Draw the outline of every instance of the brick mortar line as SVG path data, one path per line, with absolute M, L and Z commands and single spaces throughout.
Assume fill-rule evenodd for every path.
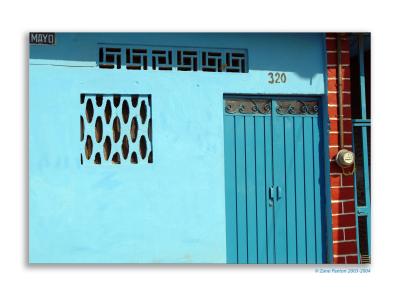
M 337 64 L 327 64 L 327 67 L 337 67 Z M 349 64 L 342 64 L 342 67 L 348 67 L 351 65 Z
M 332 200 L 331 203 L 339 203 L 350 202 L 354 202 L 354 199 L 349 199 L 351 200 L 347 199 L 349 200 Z
M 326 38 L 324 39 L 329 40 L 335 40 L 338 38 L 336 37 L 326 36 Z M 348 37 L 343 36 L 339 38 L 341 38 L 341 40 L 348 40 Z M 331 34 L 335 34 L 337 33 L 333 33 Z
M 350 239 L 352 240 L 337 240 L 333 241 L 333 243 L 337 243 L 350 242 L 356 242 L 356 240 L 354 239 Z
M 329 145 L 329 148 L 339 148 L 339 145 Z M 344 145 L 345 149 L 347 146 L 347 148 L 351 148 L 353 146 L 351 145 Z
M 355 215 L 355 212 L 352 212 L 348 213 L 344 213 L 332 214 L 332 216 L 336 216 L 351 215 Z
M 341 53 L 344 54 L 350 54 L 350 51 L 348 50 L 341 50 Z M 326 50 L 327 53 L 337 53 L 337 50 Z
M 332 75 L 331 77 L 328 77 L 328 80 L 337 80 L 337 77 L 336 77 Z M 351 80 L 350 77 L 342 77 L 342 80 L 346 80 L 350 81 Z
M 347 229 L 351 229 L 356 228 L 356 225 L 352 226 L 348 226 L 336 227 L 331 228 L 334 230 L 342 230 L 343 228 L 343 230 Z
M 329 91 L 328 89 L 328 94 L 336 94 L 339 92 L 337 91 Z M 343 94 L 351 94 L 351 91 L 342 91 Z
M 339 131 L 330 131 L 329 134 L 339 134 Z M 352 132 L 350 131 L 343 131 L 344 134 L 352 134 Z
M 336 117 L 330 117 L 329 120 L 338 121 L 338 118 Z M 352 119 L 350 118 L 343 118 L 343 120 L 352 121 Z

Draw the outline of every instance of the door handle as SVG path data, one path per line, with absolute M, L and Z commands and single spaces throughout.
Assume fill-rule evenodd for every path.
M 282 197 L 282 191 L 280 186 L 277 186 L 277 200 L 280 200 Z
M 275 197 L 275 191 L 273 186 L 270 186 L 269 189 L 269 206 L 272 207 L 273 205 L 273 204 Z

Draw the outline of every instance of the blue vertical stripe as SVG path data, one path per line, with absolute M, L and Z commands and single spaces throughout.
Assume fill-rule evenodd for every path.
M 287 236 L 287 248 L 288 263 L 297 263 L 297 249 L 296 226 L 296 211 L 295 188 L 295 175 L 294 148 L 293 117 L 285 117 L 284 136 L 285 134 L 285 169 L 286 191 L 286 206 Z
M 247 227 L 248 249 L 248 263 L 257 263 L 257 223 L 256 184 L 255 151 L 255 134 L 254 136 L 255 129 L 254 124 L 256 119 L 252 116 L 245 116 L 245 126 L 246 164 L 246 186 L 247 208 Z
M 295 117 L 294 120 L 295 156 L 295 187 L 296 201 L 297 243 L 297 263 L 307 263 L 307 255 L 306 232 L 305 209 L 304 182 L 304 147 L 303 142 L 304 138 L 303 129 L 303 118 L 299 117 Z
M 238 263 L 247 263 L 248 259 L 247 254 L 247 211 L 246 188 L 246 166 L 245 137 L 245 133 L 244 116 L 235 116 L 235 125 L 236 159 L 236 168 L 237 200 L 237 226 L 238 248 Z
M 261 116 L 256 116 L 255 119 L 255 137 L 256 153 L 255 157 L 256 167 L 256 180 L 257 188 L 256 186 L 257 204 L 257 227 L 258 247 L 257 245 L 258 253 L 258 263 L 267 263 L 268 254 L 267 241 L 266 214 L 266 193 L 265 161 L 265 133 L 264 118 Z
M 237 263 L 237 249 L 236 206 L 236 185 L 235 152 L 235 117 L 226 115 L 224 118 L 224 128 L 225 162 L 225 178 L 226 200 L 226 217 L 227 231 L 226 235 L 227 251 L 227 263 Z
M 304 161 L 305 195 L 306 221 L 307 256 L 307 263 L 316 263 L 315 242 L 315 220 L 314 197 L 314 182 L 313 147 L 312 138 L 313 134 L 312 123 L 312 117 L 303 117 L 304 126 L 303 124 L 304 136 Z
M 265 186 L 267 194 L 266 199 L 266 207 L 267 239 L 267 249 L 268 263 L 275 263 L 275 232 L 274 211 L 274 207 L 269 204 L 269 189 L 273 184 L 273 161 L 272 138 L 272 119 L 269 115 L 268 117 L 264 117 L 265 130 L 264 128 L 265 136 Z
M 316 263 L 323 263 L 323 245 L 322 212 L 322 206 L 321 187 L 322 179 L 320 167 L 321 163 L 320 158 L 320 148 L 319 122 L 317 117 L 312 118 L 313 130 L 313 144 L 314 166 L 314 189 L 315 211 L 315 230 L 316 252 Z
M 286 218 L 286 213 L 285 172 L 285 154 L 284 131 L 284 118 L 281 116 L 273 115 L 273 161 L 274 167 L 273 171 L 274 179 L 274 185 L 276 192 L 277 199 L 274 205 L 275 213 L 275 241 L 276 263 L 287 263 Z M 278 193 L 280 189 L 280 194 Z

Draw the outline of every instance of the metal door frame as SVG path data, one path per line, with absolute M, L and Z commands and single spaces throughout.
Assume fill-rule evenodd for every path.
M 320 95 L 312 94 L 270 94 L 266 93 L 262 94 L 236 93 L 223 93 L 222 103 L 223 101 L 226 97 L 233 98 L 238 98 L 258 99 L 269 98 L 272 100 L 281 100 L 293 98 L 301 98 L 305 101 L 318 100 L 319 104 L 319 118 L 321 125 L 320 135 L 322 142 L 321 153 L 322 157 L 321 170 L 323 183 L 321 185 L 321 193 L 324 192 L 323 199 L 324 200 L 322 215 L 323 213 L 325 219 L 323 219 L 324 224 L 322 226 L 325 233 L 325 239 L 323 243 L 325 244 L 325 257 L 326 263 L 330 264 L 333 263 L 333 248 L 332 225 L 331 195 L 330 188 L 330 171 L 329 148 L 329 125 L 328 104 L 327 73 L 324 71 L 325 83 L 325 93 Z M 327 65 L 327 59 L 325 53 L 326 46 L 324 41 L 323 44 L 324 50 L 323 50 L 325 65 Z M 222 104 L 223 114 L 225 112 L 223 104 Z
M 367 102 L 364 59 L 364 37 L 362 33 L 358 35 L 358 62 L 359 60 L 360 92 L 361 118 L 352 119 L 353 127 L 352 125 L 353 146 L 355 150 L 355 141 L 354 132 L 355 128 L 361 129 L 362 142 L 361 145 L 363 176 L 364 180 L 363 181 L 365 196 L 365 206 L 358 205 L 357 178 L 357 171 L 354 172 L 354 197 L 356 220 L 356 238 L 357 244 L 358 264 L 371 263 L 371 196 L 369 156 L 368 150 L 372 149 L 368 144 L 368 129 L 371 130 L 371 118 L 368 118 L 367 111 Z M 360 247 L 360 239 L 359 218 L 361 217 L 366 217 L 367 221 L 367 234 L 368 254 L 368 258 L 364 258 L 365 254 L 361 254 Z

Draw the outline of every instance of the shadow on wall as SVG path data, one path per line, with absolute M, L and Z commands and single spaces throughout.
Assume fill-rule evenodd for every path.
M 96 65 L 99 55 L 99 47 L 132 47 L 130 46 L 153 49 L 160 47 L 166 49 L 172 48 L 193 49 L 236 49 L 248 52 L 248 67 L 250 71 L 272 71 L 293 72 L 304 78 L 310 78 L 324 71 L 325 54 L 323 50 L 324 34 L 320 33 L 56 33 L 56 46 L 31 45 L 30 50 L 30 58 L 38 60 L 58 61 L 75 62 L 86 62 L 92 67 Z M 121 62 L 124 66 L 125 58 Z

